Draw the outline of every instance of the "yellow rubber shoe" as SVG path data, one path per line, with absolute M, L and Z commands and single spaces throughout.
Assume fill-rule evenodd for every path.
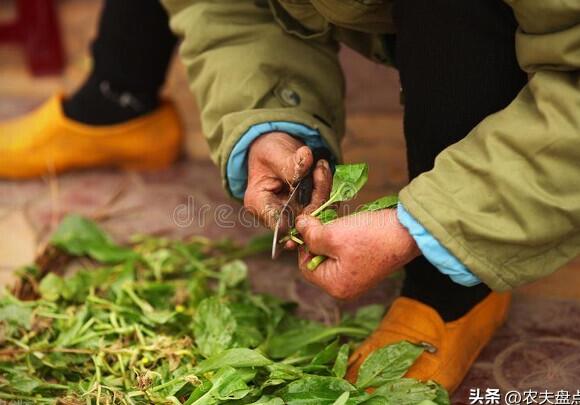
M 402 296 L 395 301 L 377 329 L 353 354 L 349 360 L 349 368 L 346 378 L 352 382 L 356 381 L 359 368 L 368 355 L 376 349 L 404 340 L 427 347 L 425 351 L 407 373 L 405 377 L 414 378 L 422 381 L 433 380 L 439 383 L 451 393 L 458 387 L 481 351 L 506 319 L 511 297 L 511 293 L 497 293 L 493 292 L 460 319 L 445 323 L 435 310 L 417 301 Z
M 62 95 L 57 95 L 50 99 L 37 109 L 25 116 L 0 124 L 0 177 L 15 179 L 36 177 L 48 173 L 59 173 L 75 169 L 102 167 L 119 167 L 138 170 L 153 170 L 169 166 L 177 157 L 180 150 L 183 134 L 178 115 L 172 103 L 166 100 L 153 112 L 125 123 L 105 126 L 93 126 L 75 122 L 64 115 L 62 108 Z

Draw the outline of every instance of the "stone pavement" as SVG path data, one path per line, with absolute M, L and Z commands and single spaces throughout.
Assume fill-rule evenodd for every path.
M 63 215 L 69 212 L 77 212 L 96 218 L 118 241 L 125 241 L 131 234 L 144 233 L 180 238 L 195 234 L 244 240 L 264 230 L 256 226 L 241 226 L 239 218 L 247 219 L 239 204 L 229 201 L 220 187 L 218 173 L 207 157 L 207 148 L 201 136 L 196 106 L 188 91 L 182 66 L 176 62 L 172 65 L 165 94 L 176 100 L 187 129 L 186 156 L 170 169 L 148 174 L 110 170 L 87 171 L 23 182 L 0 181 L 0 283 L 9 284 L 13 269 L 30 262 Z M 545 390 L 580 389 L 580 262 L 576 261 L 549 277 L 517 291 L 508 323 L 483 352 L 455 397 L 455 403 L 468 403 L 469 388 L 530 389 Z M 359 200 L 365 201 L 400 189 L 407 181 L 401 118 L 402 112 L 398 102 L 398 79 L 395 71 L 370 64 L 351 52 L 343 51 L 341 55 L 348 79 L 347 109 L 349 113 L 347 136 L 343 144 L 347 162 L 366 161 L 370 167 L 369 183 Z M 0 47 L 0 119 L 16 116 L 30 110 L 59 89 L 70 91 L 81 81 L 89 66 L 86 47 L 94 31 L 94 25 L 100 2 L 96 0 L 63 0 L 59 3 L 69 61 L 65 74 L 61 78 L 32 79 L 27 75 L 18 48 Z M 400 276 L 386 281 L 355 303 L 337 303 L 301 280 L 296 271 L 294 255 L 288 254 L 275 263 L 265 256 L 251 260 L 253 284 L 257 290 L 270 292 L 299 302 L 303 314 L 329 322 L 335 320 L 340 312 L 366 303 L 391 301 L 396 295 Z M 3 2 L 0 6 L 0 18 L 10 13 Z

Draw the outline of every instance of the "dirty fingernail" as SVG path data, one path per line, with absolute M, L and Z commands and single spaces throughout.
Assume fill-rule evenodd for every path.
M 328 162 L 326 160 L 322 159 L 317 162 L 317 167 L 322 168 L 326 170 L 330 169 L 329 168 Z

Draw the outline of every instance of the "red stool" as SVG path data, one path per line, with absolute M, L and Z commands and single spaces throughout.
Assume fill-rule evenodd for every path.
M 16 0 L 17 17 L 15 21 L 0 26 L 0 43 L 11 42 L 20 43 L 26 55 L 28 65 L 33 75 L 39 76 L 41 75 L 60 74 L 64 66 L 64 56 L 55 6 L 53 0 Z

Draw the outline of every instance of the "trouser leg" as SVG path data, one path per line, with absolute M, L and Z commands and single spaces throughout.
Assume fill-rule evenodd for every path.
M 516 23 L 511 9 L 499 0 L 399 0 L 395 3 L 394 14 L 397 31 L 396 58 L 405 97 L 404 129 L 407 146 L 408 169 L 411 179 L 433 168 L 435 158 L 442 150 L 466 136 L 470 130 L 487 116 L 507 106 L 525 84 L 527 77 L 517 64 L 514 45 Z M 490 293 L 489 288 L 483 284 L 473 287 L 463 287 L 442 274 L 422 256 L 406 266 L 406 277 L 402 291 L 403 295 L 423 302 L 435 308 L 447 322 L 459 318 Z
M 106 0 L 101 14 L 97 36 L 92 45 L 93 68 L 85 83 L 64 104 L 65 114 L 75 120 L 94 125 L 104 125 L 122 122 L 147 113 L 155 109 L 159 103 L 159 92 L 164 82 L 167 70 L 176 42 L 176 38 L 169 29 L 168 17 L 159 0 Z

